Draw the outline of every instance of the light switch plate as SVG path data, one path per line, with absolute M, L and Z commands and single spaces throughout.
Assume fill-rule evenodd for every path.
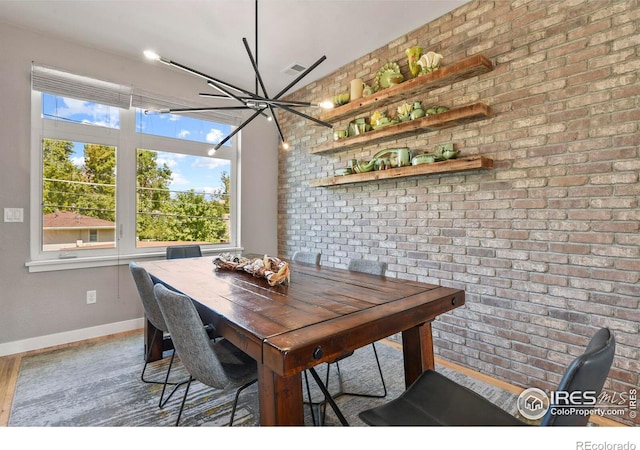
M 24 217 L 23 208 L 4 208 L 4 222 L 24 222 Z

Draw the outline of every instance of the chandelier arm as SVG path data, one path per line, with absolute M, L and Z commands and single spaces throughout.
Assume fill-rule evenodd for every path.
M 230 106 L 226 107 L 207 107 L 195 108 L 197 107 L 191 108 L 180 108 L 161 110 L 157 111 L 158 113 L 163 114 L 167 113 L 176 114 L 194 112 L 205 112 L 219 110 L 240 110 L 253 109 L 246 106 Z
M 268 94 L 259 71 L 258 67 L 257 62 L 254 58 L 252 53 L 249 47 L 247 39 L 243 37 L 243 42 L 251 63 L 255 73 L 256 80 L 256 84 L 260 83 L 259 84 L 262 90 L 264 97 L 268 98 Z M 257 89 L 256 85 L 256 94 L 258 94 Z
M 210 80 L 206 82 L 210 86 L 216 89 L 224 94 L 230 98 L 233 99 L 237 100 L 237 101 L 246 105 L 248 100 L 243 100 L 243 98 L 236 95 L 230 92 L 229 90 L 225 89 L 224 85 L 220 85 L 220 84 Z
M 255 0 L 255 16 L 254 20 L 255 24 L 255 33 L 254 37 L 255 43 L 255 61 L 256 71 L 257 73 L 258 57 L 258 0 Z M 257 95 L 258 93 L 258 77 L 256 77 L 255 84 L 255 89 Z M 268 96 L 265 90 L 263 85 L 263 92 L 264 96 Z M 248 46 L 245 42 L 245 45 L 248 50 Z M 243 42 L 247 40 L 243 38 Z M 272 112 L 273 115 L 273 111 Z
M 256 118 L 258 115 L 263 114 L 261 109 L 255 112 L 255 113 L 242 123 L 227 136 L 213 147 L 217 150 L 225 143 L 241 130 L 243 128 Z
M 289 112 L 297 115 L 307 119 L 325 127 L 329 128 L 333 128 L 333 125 L 329 123 L 320 120 L 289 107 L 284 105 L 278 105 L 277 107 L 285 110 Z
M 263 112 L 264 108 L 255 109 L 255 105 L 249 106 L 249 100 L 243 100 L 242 98 L 235 95 L 225 89 L 221 86 L 219 86 L 215 83 L 211 81 L 206 82 L 211 86 L 219 90 L 227 95 L 232 98 L 235 99 L 244 105 L 243 107 L 248 109 L 252 109 L 257 111 L 266 118 L 269 117 Z M 251 99 L 253 101 L 258 101 L 258 102 L 262 101 L 262 97 L 256 96 L 255 100 Z
M 259 100 L 267 104 L 279 105 L 283 105 L 293 107 L 312 107 L 318 105 L 308 102 L 304 102 L 284 100 L 277 100 L 266 98 L 258 99 L 260 98 L 246 97 L 240 97 L 243 101 L 248 100 Z M 233 99 L 226 95 L 205 93 L 198 94 L 202 97 L 214 98 L 219 99 Z
M 174 61 L 170 60 L 161 60 L 166 64 L 177 68 L 209 81 L 213 82 L 226 87 L 250 96 L 256 96 L 252 93 L 251 92 L 231 84 L 215 78 L 184 65 Z
M 221 99 L 232 99 L 238 101 L 242 106 L 228 106 L 193 108 L 179 108 L 157 111 L 161 113 L 171 113 L 200 112 L 220 110 L 232 110 L 249 109 L 255 112 L 218 143 L 213 148 L 217 150 L 258 116 L 262 115 L 273 120 L 283 143 L 285 143 L 285 139 L 275 113 L 275 109 L 279 108 L 331 129 L 333 125 L 298 111 L 294 108 L 318 106 L 316 103 L 280 100 L 289 90 L 325 60 L 326 56 L 320 58 L 283 89 L 274 98 L 269 98 L 258 68 L 258 0 L 255 0 L 255 57 L 250 48 L 247 39 L 243 38 L 244 45 L 255 73 L 256 84 L 254 93 L 229 83 L 223 81 L 179 63 L 160 56 L 151 51 L 146 51 L 145 54 L 148 58 L 158 60 L 164 64 L 169 65 L 206 80 L 209 85 L 224 95 L 205 94 L 201 93 L 200 96 Z M 268 108 L 272 117 L 267 116 L 263 111 Z M 259 85 L 262 90 L 263 95 L 259 96 Z M 241 93 L 239 95 L 231 91 Z
M 326 56 L 323 55 L 322 57 L 318 59 L 315 63 L 308 68 L 294 80 L 277 94 L 273 99 L 279 99 L 283 95 L 303 78 L 312 71 L 316 67 L 326 59 Z

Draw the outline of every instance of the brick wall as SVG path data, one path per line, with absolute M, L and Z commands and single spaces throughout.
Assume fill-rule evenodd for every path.
M 439 318 L 433 327 L 436 352 L 440 356 L 524 387 L 555 388 L 567 364 L 581 351 L 597 327 L 611 327 L 619 344 L 607 388 L 618 392 L 639 387 L 640 267 L 640 8 L 637 1 L 498 1 L 473 1 L 363 57 L 292 95 L 296 99 L 317 101 L 348 90 L 348 82 L 357 76 L 370 83 L 377 69 L 387 62 L 396 61 L 407 79 L 409 75 L 404 50 L 415 45 L 444 54 L 444 65 L 481 52 L 496 65 L 492 72 L 439 89 L 416 99 L 427 105 L 460 106 L 481 101 L 491 107 L 495 115 L 491 119 L 379 145 L 327 154 L 311 155 L 308 150 L 332 138 L 332 132 L 285 113 L 279 118 L 292 148 L 279 154 L 279 254 L 286 256 L 301 248 L 321 251 L 323 265 L 345 267 L 352 256 L 387 261 L 390 276 L 462 288 L 468 293 L 466 306 Z M 420 152 L 453 141 L 463 156 L 482 155 L 493 159 L 495 169 L 415 177 L 324 188 L 310 188 L 308 181 L 329 176 L 351 158 L 366 159 L 385 147 L 407 146 Z

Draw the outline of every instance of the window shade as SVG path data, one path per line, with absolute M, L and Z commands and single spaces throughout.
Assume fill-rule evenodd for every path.
M 32 89 L 38 91 L 75 99 L 89 101 L 125 109 L 129 109 L 131 105 L 131 99 L 133 90 L 131 86 L 117 84 L 67 72 L 35 63 L 32 63 Z

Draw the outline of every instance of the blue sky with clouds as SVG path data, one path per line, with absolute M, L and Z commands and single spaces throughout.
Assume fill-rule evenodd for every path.
M 159 149 L 148 149 L 158 151 L 158 164 L 166 164 L 172 172 L 171 190 L 182 191 L 193 189 L 197 192 L 211 193 L 220 189 L 222 185 L 221 178 L 223 172 L 230 172 L 230 161 L 204 156 L 197 156 L 164 152 Z M 214 144 L 223 139 L 231 130 L 231 126 L 201 120 L 175 114 L 149 114 L 137 113 L 136 118 L 136 127 L 139 132 L 161 136 Z M 111 128 L 120 128 L 118 108 L 101 105 L 95 103 L 43 94 L 43 113 L 45 117 Z M 75 153 L 72 158 L 76 165 L 83 165 L 83 143 L 75 143 L 74 147 Z

